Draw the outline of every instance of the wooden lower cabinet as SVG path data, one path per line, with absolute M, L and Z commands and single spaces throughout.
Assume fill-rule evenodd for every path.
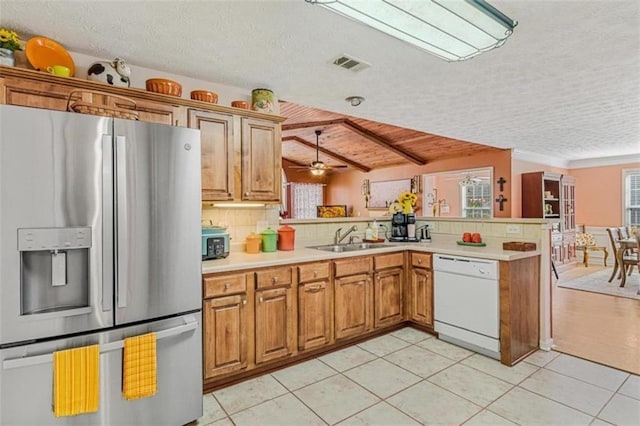
M 353 336 L 364 333 L 372 329 L 373 323 L 372 313 L 373 297 L 371 278 L 370 274 L 359 274 L 356 275 L 337 278 L 334 280 L 335 292 L 335 335 L 336 339 L 340 339 Z
M 290 286 L 272 289 L 255 291 L 255 360 L 256 364 L 279 359 L 288 356 L 294 352 L 295 346 L 295 329 L 296 319 L 293 300 L 293 291 Z
M 247 367 L 248 341 L 248 318 L 246 306 L 246 294 L 213 298 L 205 300 L 203 307 L 204 329 L 204 377 L 207 378 L 244 369 Z
M 431 267 L 431 253 L 410 253 L 409 288 L 408 296 L 409 300 L 409 319 L 422 325 L 433 327 L 433 275 Z
M 508 262 L 500 261 L 500 330 L 501 362 L 506 365 L 513 365 L 538 349 L 540 332 L 539 327 L 539 272 L 540 262 L 540 255 Z
M 375 328 L 385 327 L 404 321 L 404 272 L 403 268 L 394 268 L 388 270 L 380 271 L 374 273 L 374 324 Z
M 328 278 L 321 281 L 298 285 L 298 348 L 302 351 L 326 345 L 332 343 L 333 339 L 332 335 L 333 323 L 333 290 L 331 282 Z
M 411 320 L 424 325 L 433 326 L 433 278 L 431 270 L 419 268 L 412 268 L 410 280 L 410 298 L 411 302 L 409 315 Z
M 401 324 L 406 320 L 425 330 L 433 332 L 433 279 L 431 253 L 408 252 L 355 257 L 226 273 L 206 275 L 203 280 L 204 374 L 206 391 L 263 372 L 378 334 Z M 537 349 L 539 337 L 539 256 L 500 263 L 500 333 L 502 364 L 512 365 Z

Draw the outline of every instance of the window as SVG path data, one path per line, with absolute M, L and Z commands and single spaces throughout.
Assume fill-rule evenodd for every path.
M 487 182 L 479 182 L 471 185 L 465 185 L 461 187 L 462 201 L 462 216 L 469 218 L 491 218 L 491 185 Z
M 292 218 L 299 219 L 317 218 L 317 206 L 323 204 L 323 184 L 305 183 L 290 183 L 290 190 L 291 197 L 290 201 Z
M 623 189 L 624 193 L 623 202 L 623 225 L 630 227 L 634 226 L 636 227 L 640 226 L 640 169 L 623 169 L 622 173 L 623 177 Z

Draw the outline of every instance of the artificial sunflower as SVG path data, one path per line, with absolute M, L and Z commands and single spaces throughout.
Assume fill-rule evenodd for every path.
M 417 195 L 409 191 L 403 191 L 398 198 L 398 202 L 402 207 L 402 211 L 406 214 L 413 213 L 413 207 L 416 203 L 418 199 Z
M 13 51 L 17 50 L 21 50 L 21 45 L 20 40 L 16 32 L 4 28 L 0 28 L 0 48 L 7 49 Z

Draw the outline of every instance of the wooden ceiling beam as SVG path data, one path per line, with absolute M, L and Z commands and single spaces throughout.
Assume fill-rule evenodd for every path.
M 414 155 L 392 145 L 386 140 L 376 134 L 352 121 L 346 118 L 342 124 L 342 125 L 355 133 L 388 150 L 418 165 L 425 165 L 426 161 Z
M 363 172 L 368 172 L 372 169 L 368 167 L 361 164 L 348 159 L 340 155 L 321 147 L 317 147 L 318 151 L 324 154 L 329 157 Z M 310 142 L 298 136 L 293 135 L 291 136 L 283 136 L 282 139 L 283 142 L 288 141 L 293 141 L 316 151 L 316 144 Z
M 305 122 L 286 124 L 281 125 L 282 131 L 284 131 L 314 127 L 331 126 L 329 125 L 343 124 L 346 119 L 344 118 L 338 118 L 336 119 Z
M 308 164 L 305 164 L 300 162 L 283 156 L 282 159 L 287 161 L 292 164 L 290 165 L 305 167 L 303 166 L 308 166 Z

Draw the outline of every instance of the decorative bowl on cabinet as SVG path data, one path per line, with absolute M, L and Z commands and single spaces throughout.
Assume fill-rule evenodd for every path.
M 181 96 L 182 92 L 182 87 L 180 83 L 167 79 L 157 78 L 154 78 L 146 80 L 146 90 L 162 94 L 170 95 L 175 96 Z

